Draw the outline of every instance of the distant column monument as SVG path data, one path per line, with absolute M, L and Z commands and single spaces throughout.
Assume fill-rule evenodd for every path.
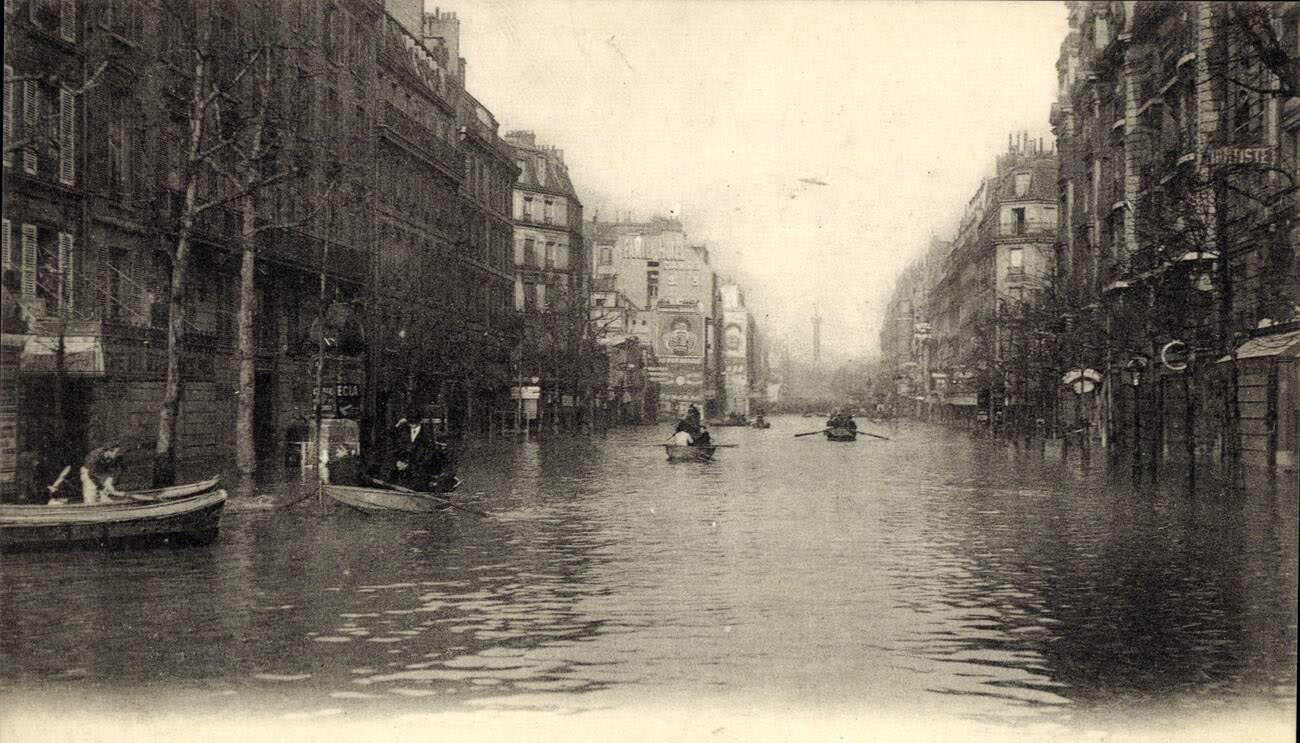
M 820 331 L 822 319 L 820 315 L 816 304 L 814 304 L 814 311 L 812 320 L 813 324 L 813 357 L 814 363 L 820 363 Z

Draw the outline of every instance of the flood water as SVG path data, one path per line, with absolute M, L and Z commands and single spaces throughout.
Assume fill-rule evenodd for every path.
M 461 713 L 484 717 L 518 709 L 571 713 L 638 708 L 818 712 L 1015 726 L 1060 725 L 1067 729 L 1219 711 L 1254 715 L 1294 729 L 1297 632 L 1297 497 L 1294 480 L 1235 496 L 1188 492 L 1172 483 L 1136 492 L 1120 478 L 919 422 L 865 427 L 893 438 L 840 443 L 791 434 L 816 429 L 820 420 L 783 417 L 770 429 L 716 428 L 717 461 L 669 464 L 660 447 L 668 428 L 618 428 L 606 436 L 483 446 L 462 463 L 461 505 L 490 513 L 489 518 L 456 511 L 428 516 L 370 516 L 311 498 L 283 511 L 227 513 L 219 541 L 206 548 L 5 555 L 0 576 L 0 706 L 39 708 L 105 703 L 137 715 L 260 716 L 269 719 L 379 719 L 416 713 Z

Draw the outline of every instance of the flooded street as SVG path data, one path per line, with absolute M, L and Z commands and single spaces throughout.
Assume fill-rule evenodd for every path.
M 863 427 L 893 437 L 842 444 L 791 434 L 816 428 L 809 418 L 782 417 L 768 430 L 715 428 L 715 441 L 736 444 L 708 463 L 666 463 L 660 447 L 668 428 L 624 428 L 603 437 L 489 445 L 463 461 L 459 504 L 491 515 L 370 516 L 312 498 L 279 512 L 227 512 L 218 542 L 202 549 L 5 555 L 0 574 L 0 696 L 10 704 L 61 705 L 85 694 L 203 717 L 242 713 L 282 718 L 518 710 L 581 711 L 643 705 L 849 711 L 1006 724 L 1082 725 L 1197 710 L 1252 711 L 1278 721 L 1291 720 L 1295 708 L 1297 517 L 1294 484 L 1257 488 L 1236 500 L 1164 487 L 1141 493 L 1067 463 L 920 423 Z

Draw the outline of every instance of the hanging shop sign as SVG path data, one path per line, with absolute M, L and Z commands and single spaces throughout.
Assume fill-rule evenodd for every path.
M 1062 378 L 1062 384 L 1070 387 L 1077 394 L 1084 394 L 1093 391 L 1103 378 L 1102 374 L 1096 370 L 1079 368 L 1069 371 Z

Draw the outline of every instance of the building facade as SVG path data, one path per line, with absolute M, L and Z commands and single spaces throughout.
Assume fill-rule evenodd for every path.
M 589 311 L 590 265 L 582 231 L 582 206 L 568 172 L 561 149 L 538 144 L 534 132 L 521 130 L 508 133 L 506 139 L 512 148 L 513 161 L 520 173 L 513 195 L 514 243 L 513 248 L 514 277 L 513 298 L 516 311 L 522 314 L 524 335 L 517 362 L 522 377 L 537 377 L 543 392 L 539 409 L 543 427 L 576 428 L 586 422 L 595 398 L 596 382 L 604 380 L 604 361 L 597 366 Z
M 658 383 L 659 416 L 666 418 L 682 413 L 693 403 L 712 416 L 718 413 L 717 325 L 720 315 L 717 279 L 706 246 L 689 244 L 680 221 L 656 217 L 646 222 L 591 222 L 584 225 L 588 243 L 592 245 L 593 277 L 592 315 L 595 327 L 612 339 L 634 337 L 650 345 L 656 364 L 649 369 L 651 380 Z
M 183 5 L 165 14 L 154 0 L 6 4 L 4 268 L 21 306 L 6 324 L 6 349 L 17 358 L 0 403 L 0 430 L 7 437 L 0 478 L 14 484 L 18 459 L 65 442 L 57 458 L 77 460 L 92 446 L 113 438 L 126 444 L 129 485 L 149 470 L 163 390 L 175 250 L 187 173 L 194 172 L 195 222 L 192 227 L 180 349 L 181 392 L 177 452 L 182 471 L 227 467 L 233 459 L 238 357 L 241 218 L 224 175 L 241 161 L 218 147 L 196 165 L 186 158 L 186 91 L 192 83 L 168 57 L 201 47 L 210 53 L 214 81 L 233 80 L 235 46 L 250 39 L 280 51 L 270 55 L 266 162 L 283 173 L 256 189 L 254 298 L 256 449 L 271 465 L 284 459 L 320 404 L 326 416 L 359 417 L 364 430 L 379 430 L 407 404 L 435 405 L 461 430 L 478 428 L 476 407 L 509 394 L 509 353 L 519 332 L 511 301 L 509 197 L 517 171 L 488 111 L 466 92 L 454 26 L 438 15 L 428 25 L 417 2 L 287 0 L 259 5 Z M 318 350 L 326 347 L 321 386 L 315 384 Z
M 1300 268 L 1297 264 L 1294 184 L 1297 155 L 1297 105 L 1294 64 L 1300 58 L 1296 4 L 1264 2 L 1231 3 L 1069 2 L 1070 28 L 1058 61 L 1059 97 L 1051 113 L 1061 155 L 1059 200 L 1063 211 L 1057 258 L 1081 323 L 1105 329 L 1100 340 L 1077 344 L 1103 376 L 1099 391 L 1087 401 L 1096 437 L 1151 457 L 1177 453 L 1193 458 L 1214 450 L 1259 466 L 1294 466 L 1296 446 L 1296 365 L 1291 347 L 1300 301 Z M 1189 365 L 1163 363 L 1162 353 L 1170 342 L 1198 351 Z M 1235 357 L 1244 350 L 1249 364 Z
M 920 365 L 930 370 L 921 383 L 930 385 L 924 390 L 948 417 L 985 420 L 1008 419 L 1026 405 L 1026 373 L 1011 361 L 1025 340 L 1022 319 L 1029 308 L 1040 303 L 1051 282 L 1056 223 L 1055 185 L 1057 165 L 1054 154 L 1023 133 L 1010 141 L 1007 151 L 998 157 L 994 176 L 986 177 L 968 202 L 950 250 L 940 259 L 936 256 L 913 279 L 925 279 L 928 287 L 919 291 L 909 286 L 907 294 L 925 296 L 927 327 L 913 328 L 913 340 L 922 341 Z M 901 356 L 901 331 L 896 327 L 889 332 L 895 359 Z

